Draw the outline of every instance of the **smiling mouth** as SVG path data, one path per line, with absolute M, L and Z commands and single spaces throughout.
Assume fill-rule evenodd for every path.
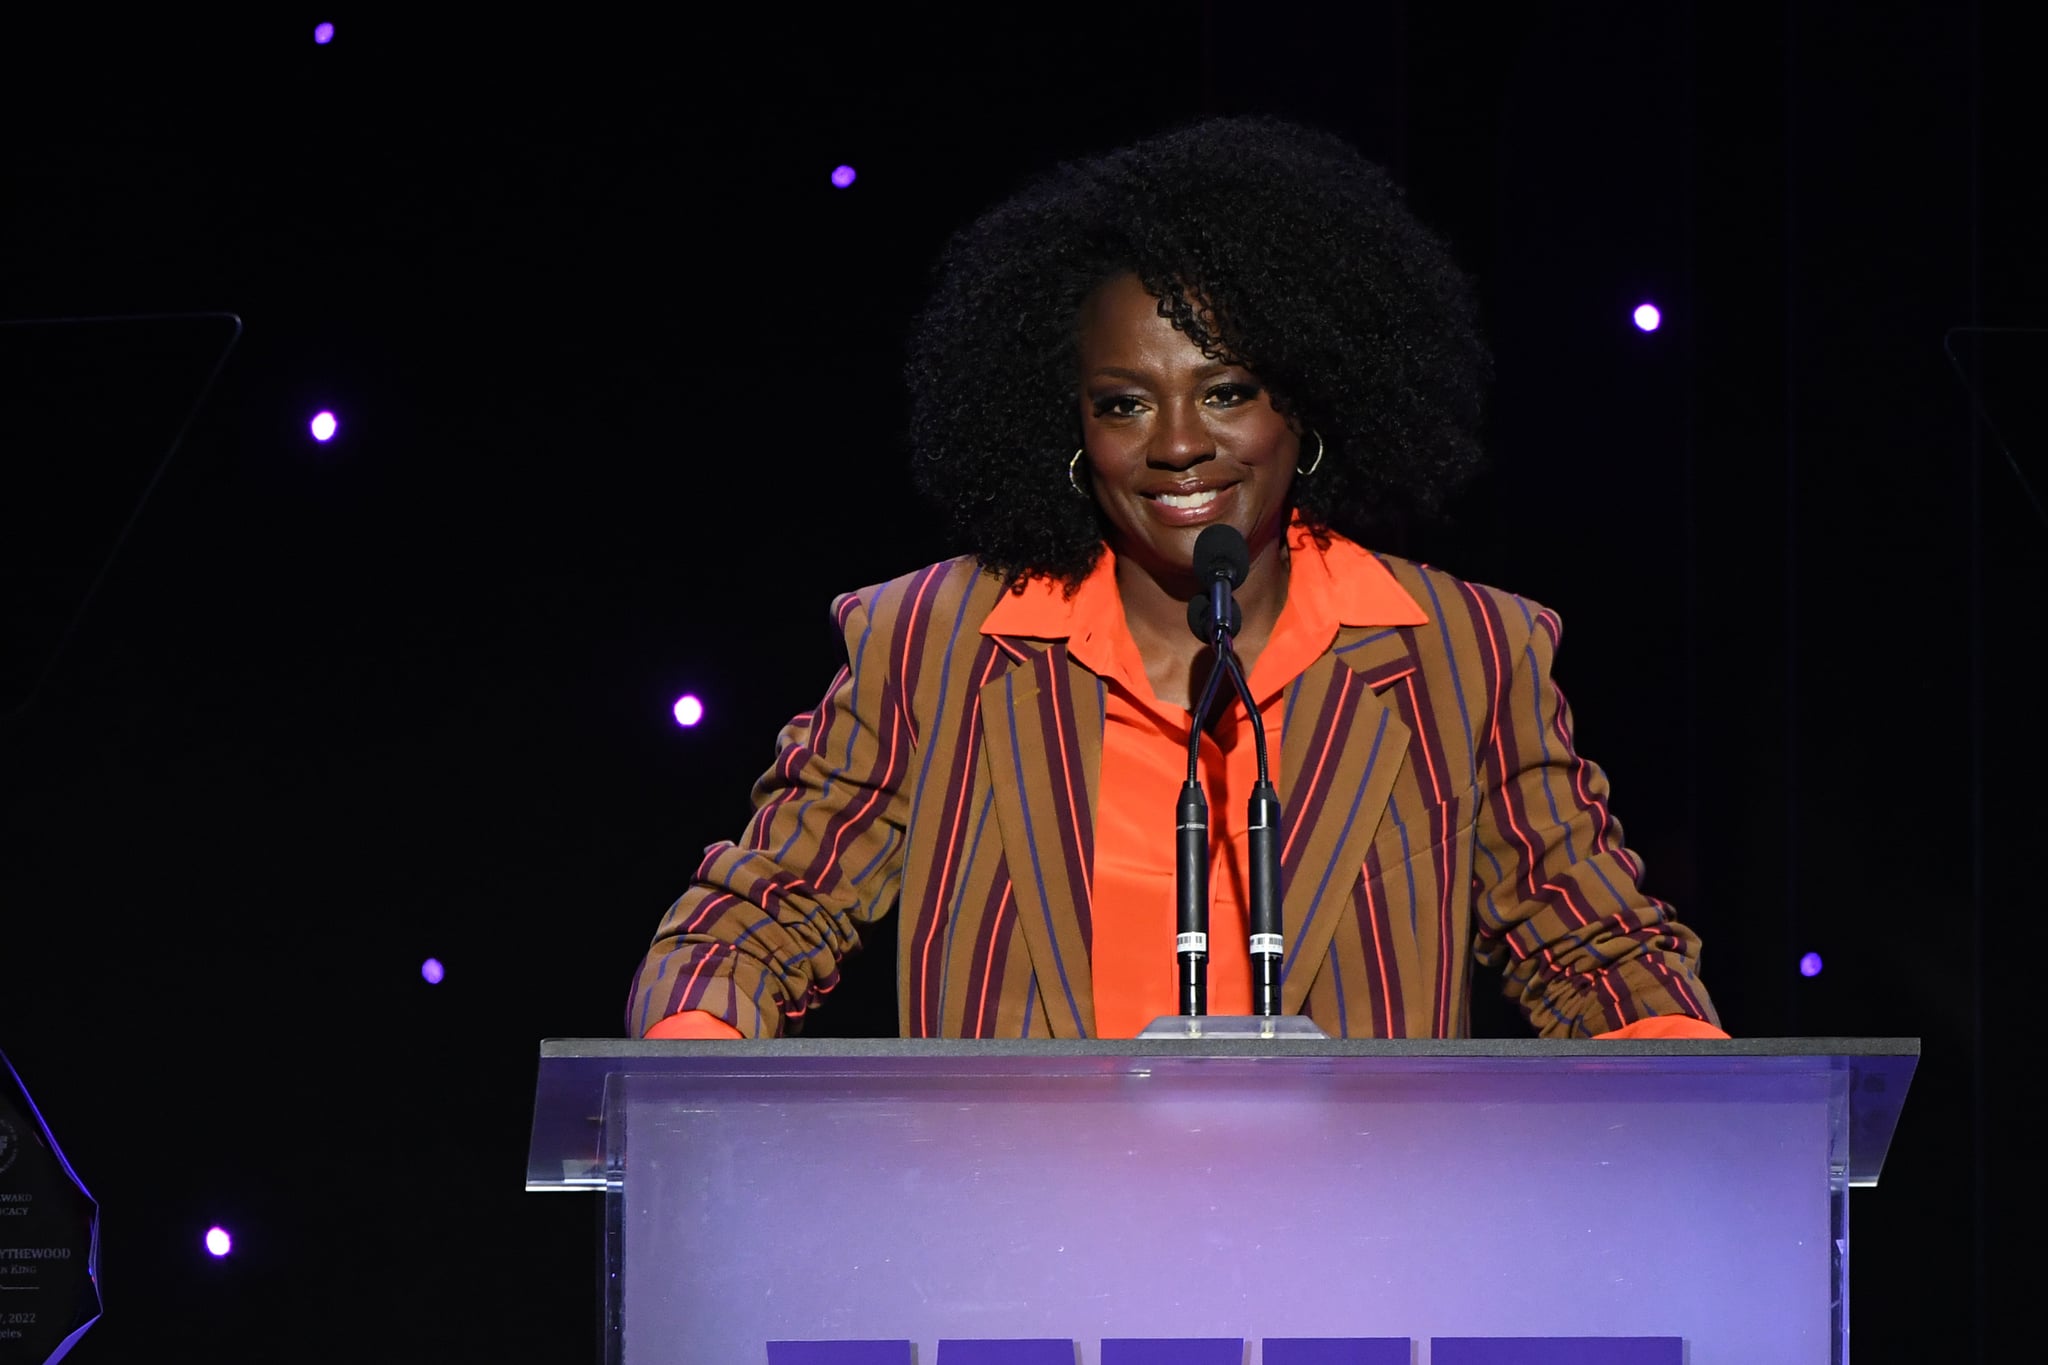
M 1164 506 L 1178 510 L 1190 511 L 1208 507 L 1235 485 L 1225 485 L 1220 487 L 1201 489 L 1186 493 L 1161 493 L 1149 495 L 1151 499 Z

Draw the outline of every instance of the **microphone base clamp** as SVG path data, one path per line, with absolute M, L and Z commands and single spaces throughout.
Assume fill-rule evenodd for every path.
M 1247 1015 L 1159 1016 L 1136 1035 L 1141 1040 L 1168 1039 L 1292 1039 L 1327 1040 L 1330 1036 L 1306 1015 L 1253 1016 Z

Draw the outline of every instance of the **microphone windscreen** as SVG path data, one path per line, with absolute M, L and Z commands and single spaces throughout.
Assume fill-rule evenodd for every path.
M 1193 554 L 1193 566 L 1198 580 L 1208 582 L 1217 577 L 1225 577 L 1233 589 L 1242 585 L 1249 569 L 1249 551 L 1243 536 L 1233 527 L 1219 523 L 1206 528 L 1198 535 Z

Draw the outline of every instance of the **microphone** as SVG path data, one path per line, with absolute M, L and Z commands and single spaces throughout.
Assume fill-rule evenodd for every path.
M 1193 558 L 1196 575 L 1207 590 L 1190 602 L 1189 624 L 1196 635 L 1212 645 L 1216 660 L 1194 716 L 1190 735 L 1189 777 L 1180 802 L 1181 825 L 1186 826 L 1191 814 L 1199 814 L 1201 839 L 1206 843 L 1206 808 L 1199 782 L 1199 740 L 1221 679 L 1227 674 L 1252 723 L 1258 775 L 1248 803 L 1249 933 L 1254 1015 L 1271 1018 L 1280 1012 L 1280 972 L 1284 950 L 1279 887 L 1278 846 L 1281 806 L 1271 781 L 1265 725 L 1231 641 L 1243 621 L 1232 591 L 1244 581 L 1249 569 L 1249 551 L 1241 534 L 1225 524 L 1208 526 L 1197 539 Z M 1191 868 L 1190 834 L 1182 832 L 1179 848 L 1183 1006 L 1189 1002 L 1189 961 L 1186 946 L 1193 910 L 1199 910 L 1200 959 L 1193 963 L 1203 1003 L 1206 996 L 1207 872 L 1205 848 L 1198 868 Z
M 1205 586 L 1209 621 L 1208 633 L 1198 629 L 1196 633 L 1209 643 L 1216 644 L 1215 627 L 1218 622 L 1226 623 L 1228 636 L 1234 636 L 1242 622 L 1232 595 L 1235 588 L 1242 585 L 1250 567 L 1248 547 L 1241 534 L 1230 526 L 1218 523 L 1205 528 L 1197 538 L 1193 554 L 1193 565 L 1197 579 Z M 1224 646 L 1218 646 L 1220 656 Z

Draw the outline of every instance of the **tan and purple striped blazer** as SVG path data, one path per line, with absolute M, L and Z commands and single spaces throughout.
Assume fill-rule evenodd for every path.
M 690 888 L 667 912 L 633 982 L 626 1023 L 634 1036 L 680 1009 L 708 1010 L 750 1037 L 786 1032 L 832 987 L 866 929 L 896 911 L 900 1031 L 905 1037 L 1094 1037 L 1090 960 L 1094 813 L 1098 807 L 1105 684 L 1070 658 L 1064 642 L 981 634 L 1002 586 L 962 558 L 838 599 L 834 606 L 849 658 L 821 703 L 782 731 L 776 764 L 754 787 L 755 814 L 741 840 L 709 848 Z M 1698 938 L 1639 888 L 1640 866 L 1607 808 L 1603 773 L 1574 753 L 1569 712 L 1550 674 L 1560 623 L 1532 602 L 1385 555 L 1381 560 L 1430 619 L 1420 626 L 1343 628 L 1328 651 L 1287 688 L 1281 742 L 1284 1009 L 1308 1014 L 1332 1036 L 1453 1037 L 1466 1034 L 1473 963 L 1502 968 L 1506 989 L 1543 1036 L 1591 1036 L 1655 1014 L 1716 1018 L 1697 976 Z

